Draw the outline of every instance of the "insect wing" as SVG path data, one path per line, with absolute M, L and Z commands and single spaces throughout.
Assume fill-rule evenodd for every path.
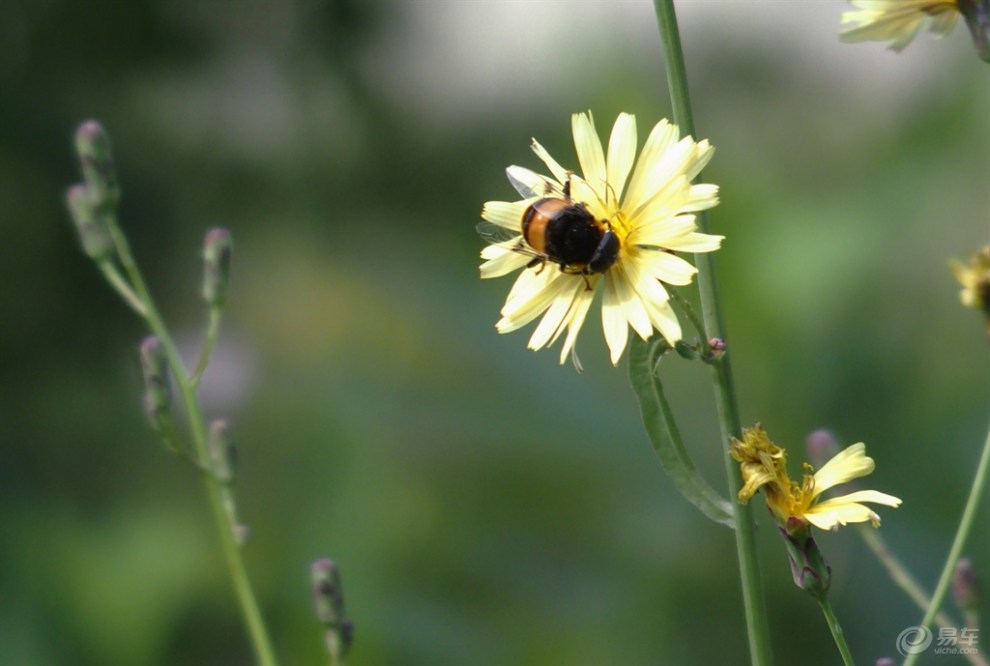
M 491 243 L 502 243 L 516 239 L 520 239 L 521 235 L 518 231 L 514 231 L 487 221 L 482 221 L 476 227 L 476 231 L 482 238 Z
M 554 180 L 522 167 L 511 166 L 506 169 L 506 176 L 514 188 L 524 199 L 536 199 L 548 197 L 563 197 L 563 187 Z

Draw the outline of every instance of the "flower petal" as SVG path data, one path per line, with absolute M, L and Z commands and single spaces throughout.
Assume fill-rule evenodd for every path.
M 606 281 L 602 303 L 602 321 L 605 340 L 610 351 L 610 355 L 613 365 L 617 363 L 626 347 L 628 340 L 628 323 L 623 309 L 622 297 L 619 293 L 621 281 L 615 277 L 618 271 L 612 270 L 610 276 Z
M 579 292 L 572 303 L 571 311 L 567 315 L 568 325 L 568 334 L 565 340 L 561 351 L 560 362 L 563 363 L 570 352 L 576 369 L 581 372 L 581 364 L 573 350 L 579 332 L 582 327 L 593 300 L 594 294 L 594 289 L 585 289 Z
M 529 342 L 529 348 L 536 350 L 546 345 L 556 338 L 569 322 L 568 317 L 570 313 L 578 291 L 586 287 L 579 281 L 571 281 L 561 280 L 556 283 L 559 288 L 552 303 L 534 331 Z
M 611 203 L 611 208 L 617 208 L 620 201 L 625 183 L 636 156 L 637 140 L 635 116 L 627 113 L 621 113 L 615 121 L 609 141 L 606 168 L 606 175 L 608 186 L 606 194 L 607 201 Z
M 572 129 L 578 160 L 582 168 L 583 177 L 600 196 L 604 194 L 606 179 L 606 163 L 600 139 L 595 130 L 592 117 L 590 112 L 572 115 Z
M 546 150 L 534 137 L 531 143 L 531 148 L 534 152 L 546 165 L 555 178 L 563 184 L 567 179 L 570 172 L 562 167 Z
M 828 489 L 856 478 L 868 475 L 875 469 L 875 463 L 873 459 L 865 455 L 865 444 L 857 443 L 848 447 L 836 455 L 814 474 L 815 486 L 812 497 L 816 497 Z
M 856 503 L 841 503 L 831 504 L 824 502 L 806 511 L 803 517 L 810 523 L 823 530 L 832 530 L 847 524 L 870 521 L 871 523 L 878 524 L 880 519 L 878 514 L 864 505 Z
M 486 246 L 481 252 L 481 258 L 488 260 L 480 265 L 481 278 L 485 279 L 503 276 L 525 266 L 531 260 L 529 256 L 513 250 L 512 248 L 517 247 L 520 241 L 517 239 L 512 241 Z
M 501 333 L 513 331 L 527 324 L 549 308 L 560 291 L 568 275 L 555 271 L 524 270 L 519 276 L 513 286 L 501 311 L 502 317 L 496 325 L 497 330 Z
M 635 211 L 651 197 L 656 185 L 650 180 L 649 175 L 653 165 L 662 159 L 663 155 L 676 140 L 678 135 L 678 128 L 664 119 L 655 125 L 646 141 L 629 182 L 629 186 L 623 200 L 623 208 L 627 211 Z
M 522 202 L 489 201 L 483 205 L 481 216 L 484 220 L 503 228 L 509 229 L 517 233 L 520 231 L 522 217 L 526 210 L 529 204 Z

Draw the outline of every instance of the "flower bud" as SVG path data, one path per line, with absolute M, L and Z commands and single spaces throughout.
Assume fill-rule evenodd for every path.
M 95 210 L 91 200 L 88 188 L 81 184 L 70 186 L 67 192 L 67 205 L 70 215 L 78 233 L 84 253 L 92 259 L 99 262 L 106 259 L 112 255 L 114 247 L 113 242 L 102 215 Z
M 793 518 L 788 520 L 788 527 L 778 526 L 779 531 L 784 539 L 793 580 L 797 587 L 819 600 L 825 599 L 830 585 L 831 570 L 810 532 L 810 527 L 802 521 Z
M 727 344 L 723 338 L 714 337 L 708 340 L 708 355 L 713 360 L 717 360 L 723 357 L 727 349 Z
M 234 478 L 236 466 L 236 447 L 229 434 L 229 428 L 227 422 L 221 418 L 211 422 L 208 442 L 214 474 L 221 483 L 230 484 Z
M 806 448 L 809 459 L 814 467 L 819 468 L 838 453 L 840 449 L 839 444 L 834 434 L 827 429 L 822 428 L 814 431 L 809 434 L 806 439 Z
M 990 62 L 990 0 L 958 0 L 959 10 L 963 15 L 969 28 L 972 37 L 979 57 L 986 62 Z
M 325 639 L 329 653 L 337 659 L 348 650 L 353 638 L 353 625 L 344 615 L 342 590 L 339 569 L 331 559 L 321 559 L 313 562 L 311 570 L 313 586 L 313 591 L 317 617 L 327 629 Z
M 146 412 L 153 427 L 159 429 L 163 418 L 167 416 L 171 402 L 171 389 L 168 376 L 167 358 L 161 341 L 156 336 L 150 336 L 142 340 L 140 347 L 141 366 L 145 384 L 144 404 Z
M 211 308 L 221 308 L 225 302 L 230 269 L 232 246 L 231 236 L 228 230 L 224 228 L 218 227 L 210 230 L 207 234 L 204 241 L 204 276 L 202 294 L 204 299 Z
M 962 558 L 957 561 L 952 581 L 952 591 L 955 602 L 960 609 L 967 613 L 977 612 L 980 605 L 980 584 L 971 561 L 967 558 Z
M 120 191 L 113 162 L 109 136 L 100 123 L 94 120 L 87 120 L 78 127 L 75 136 L 75 145 L 81 164 L 83 177 L 94 205 L 98 209 L 115 207 L 120 198 Z

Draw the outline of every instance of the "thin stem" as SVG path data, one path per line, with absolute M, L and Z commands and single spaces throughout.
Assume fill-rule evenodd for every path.
M 706 333 L 704 324 L 688 300 L 681 296 L 676 290 L 669 290 L 671 297 L 680 307 L 695 328 L 697 333 L 701 338 L 701 342 L 706 343 L 705 337 Z
M 764 594 L 755 546 L 753 510 L 751 504 L 736 505 L 734 513 L 737 557 L 739 561 L 743 601 L 751 661 L 754 665 L 764 665 L 772 663 Z M 673 0 L 655 0 L 655 7 L 664 49 L 666 71 L 675 122 L 685 134 L 695 135 L 684 60 Z M 731 437 L 741 437 L 741 426 L 728 353 L 712 364 L 717 408 L 722 437 L 724 458 L 730 497 L 737 497 L 742 484 L 739 468 L 731 458 L 727 444 Z M 695 254 L 702 314 L 707 339 L 716 337 L 726 339 L 712 252 Z M 707 216 L 703 213 L 698 216 L 700 231 L 707 232 L 709 227 Z
M 128 244 L 115 219 L 108 219 L 108 227 L 122 265 L 128 276 L 137 296 L 144 305 L 144 316 L 150 328 L 162 344 L 187 412 L 195 455 L 200 467 L 207 471 L 211 467 L 204 420 L 195 393 L 195 384 L 187 373 L 177 349 L 161 317 L 132 255 Z M 222 549 L 229 569 L 236 594 L 258 662 L 263 666 L 275 666 L 277 662 L 271 642 L 246 571 L 224 503 L 222 489 L 214 474 L 206 473 L 202 475 L 214 518 L 219 531 Z
M 902 589 L 913 602 L 923 611 L 927 609 L 931 600 L 929 594 L 911 574 L 897 557 L 890 549 L 879 530 L 865 524 L 860 524 L 857 530 L 863 540 L 878 560 L 887 570 L 889 575 L 895 584 Z M 941 612 L 935 616 L 935 623 L 942 627 L 948 627 L 955 626 L 951 618 Z
M 143 318 L 147 316 L 144 304 L 124 278 L 120 274 L 115 265 L 110 260 L 98 261 L 98 267 L 105 278 L 114 290 L 120 295 L 127 305 Z
M 817 600 L 827 622 L 835 643 L 842 657 L 845 666 L 854 666 L 854 660 L 845 639 L 844 633 L 834 613 L 830 603 L 826 596 Z
M 222 309 L 215 307 L 210 308 L 208 329 L 200 355 L 190 380 L 194 388 L 198 387 L 207 366 L 215 343 L 218 337 L 222 315 Z
M 979 504 L 988 479 L 990 467 L 990 431 L 988 431 L 971 489 L 954 539 L 928 608 L 920 624 L 925 628 L 929 628 L 942 605 L 949 590 L 956 565 L 972 529 Z M 911 666 L 918 660 L 919 654 L 910 654 L 904 662 L 904 666 Z

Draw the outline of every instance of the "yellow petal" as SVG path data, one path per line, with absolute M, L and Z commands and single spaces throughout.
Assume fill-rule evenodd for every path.
M 576 152 L 581 166 L 584 178 L 599 195 L 604 194 L 606 179 L 606 163 L 600 139 L 595 130 L 591 113 L 582 114 L 573 114 L 572 119 L 572 129 Z
M 607 200 L 613 208 L 618 206 L 626 180 L 636 156 L 637 140 L 635 116 L 622 112 L 616 119 L 609 141 L 606 168 L 609 188 L 606 194 Z
M 546 165 L 555 178 L 563 184 L 567 181 L 568 171 L 561 166 L 534 137 L 531 143 L 531 148 L 534 152 Z
M 650 173 L 654 164 L 658 162 L 677 139 L 679 129 L 664 119 L 655 125 L 647 139 L 629 181 L 629 185 L 623 203 L 623 208 L 630 212 L 634 211 L 641 207 L 654 193 L 658 184 L 650 179 Z
M 815 488 L 812 496 L 816 497 L 829 488 L 869 474 L 874 470 L 875 466 L 873 459 L 865 456 L 865 443 L 856 443 L 845 449 L 836 455 L 814 474 Z
M 511 230 L 517 233 L 520 231 L 522 217 L 528 206 L 526 202 L 513 202 L 492 201 L 484 203 L 481 216 L 485 220 L 494 224 Z

